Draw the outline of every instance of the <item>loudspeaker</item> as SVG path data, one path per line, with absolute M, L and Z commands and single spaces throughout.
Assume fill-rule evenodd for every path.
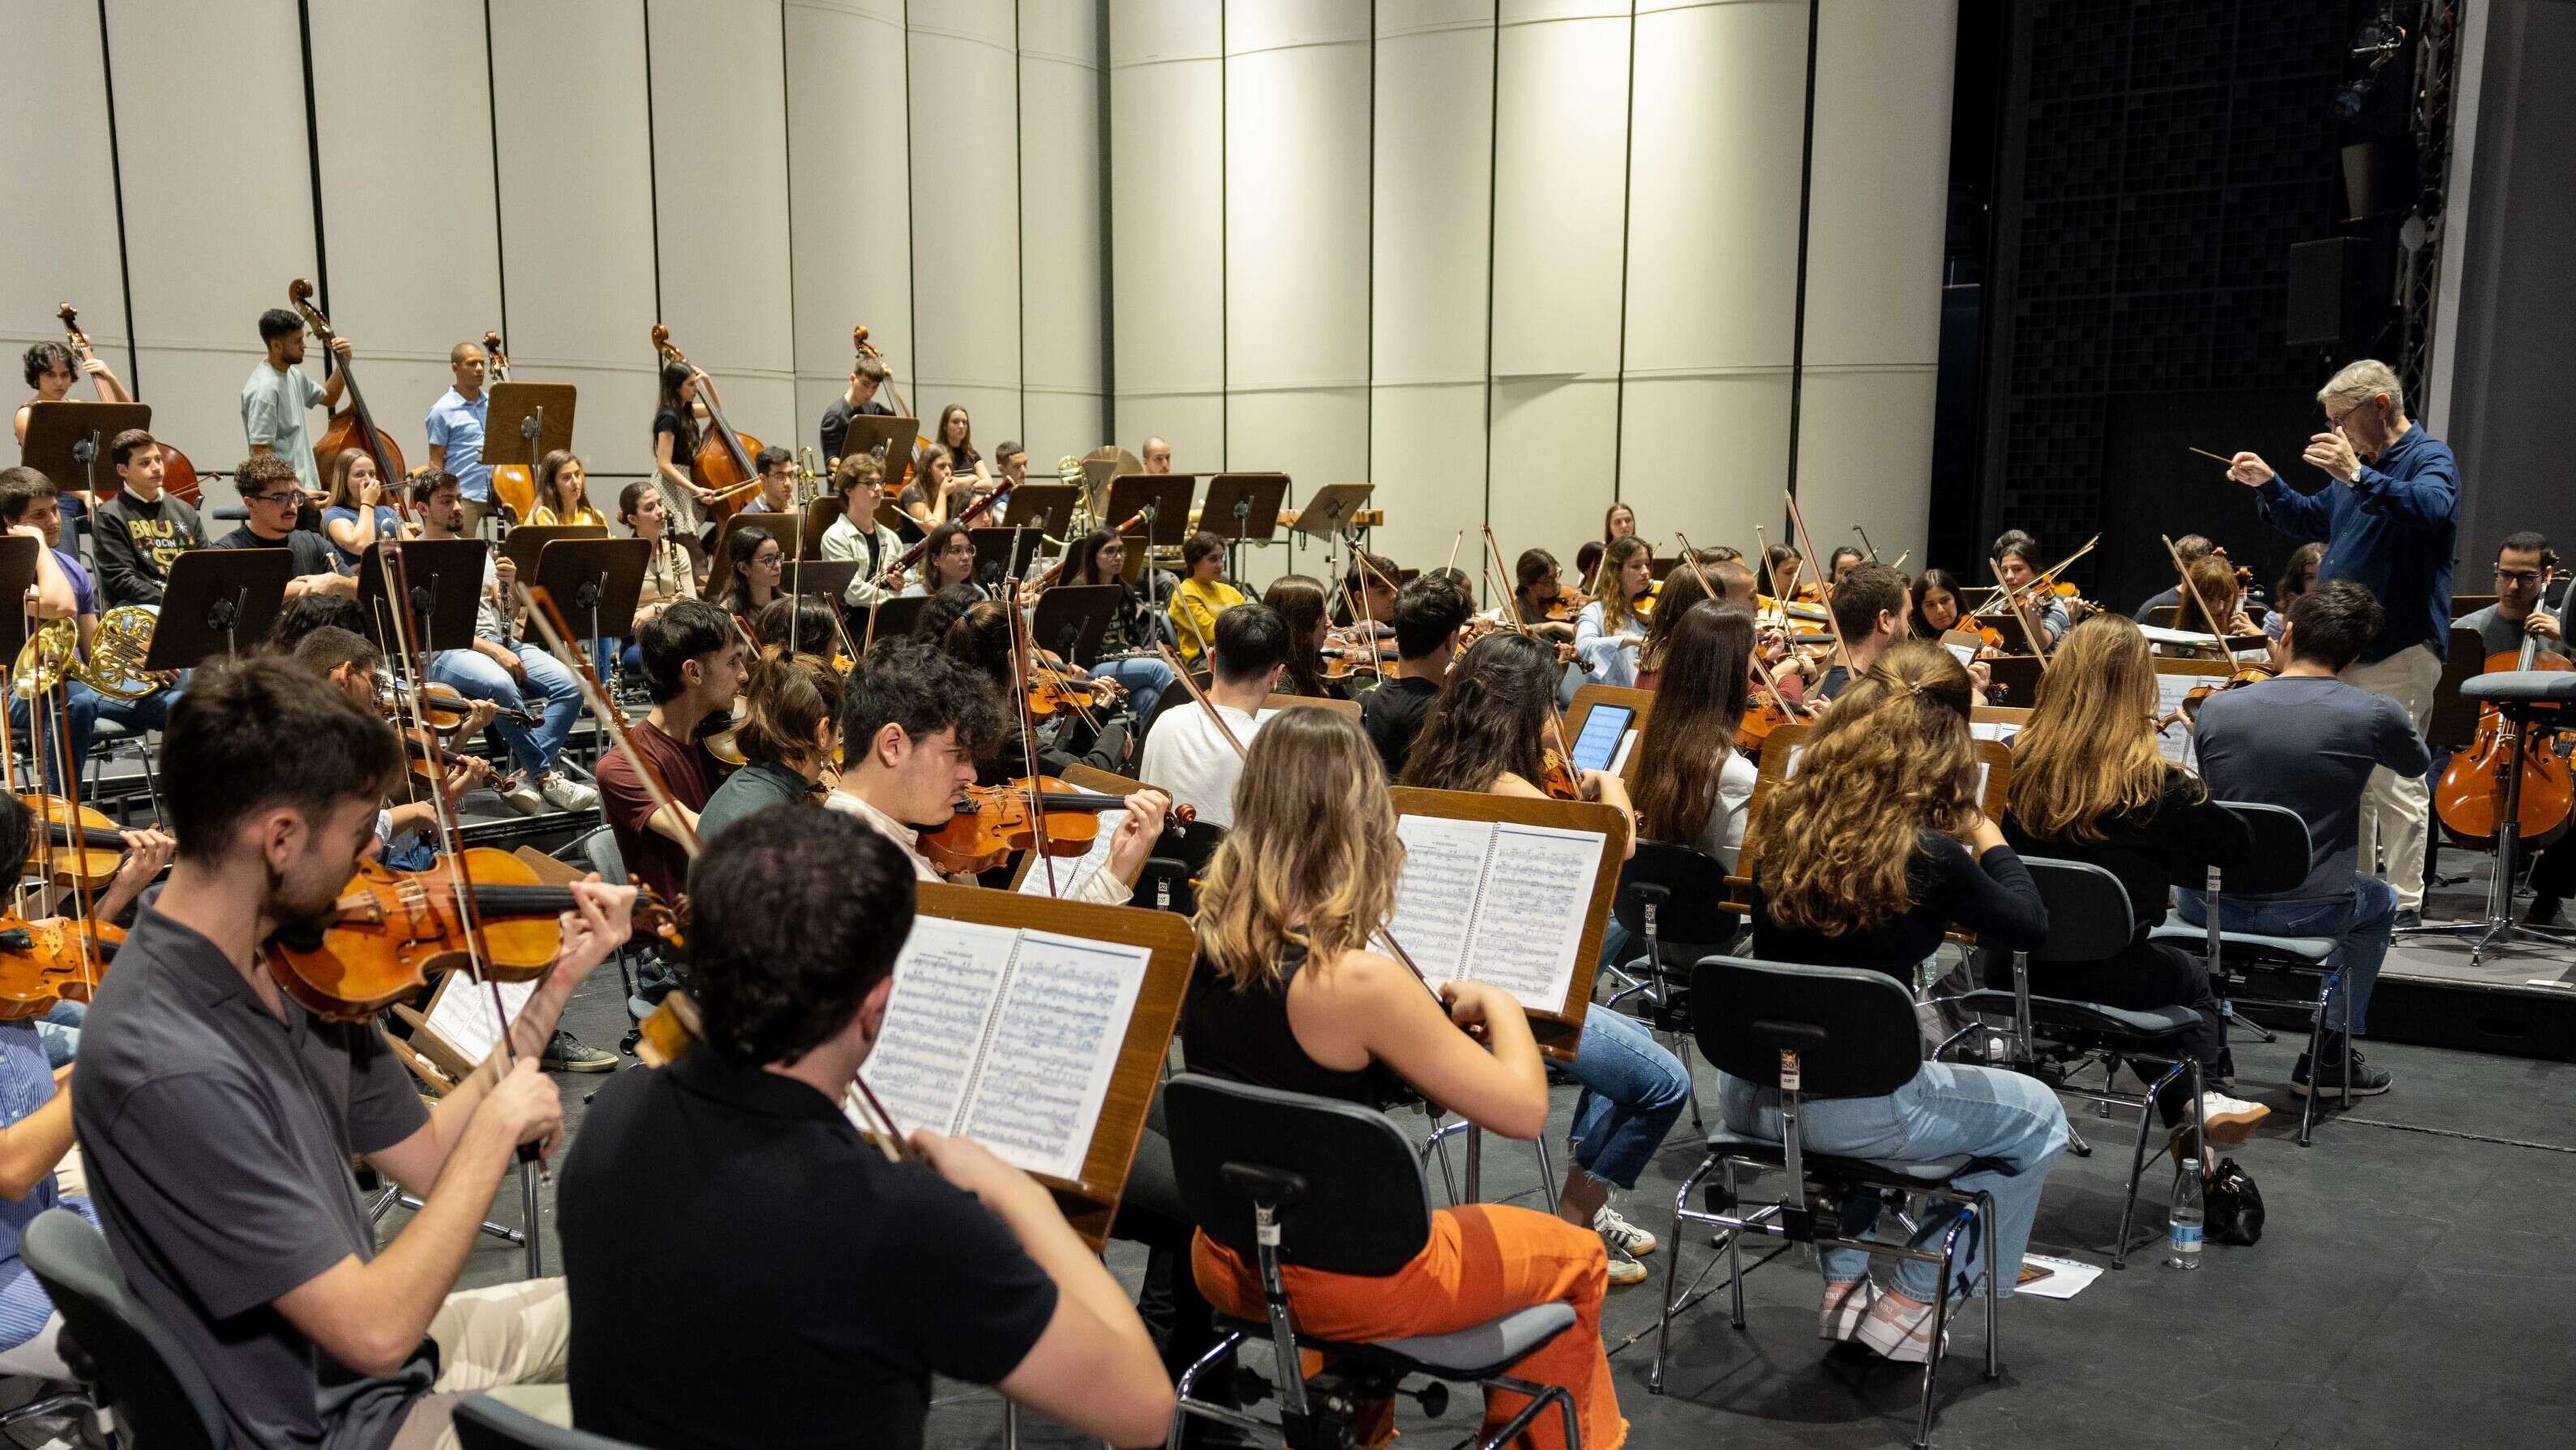
M 2291 347 L 2328 346 L 2345 340 L 2361 340 L 2363 311 L 2368 283 L 2366 273 L 2367 243 L 2361 238 L 2333 238 L 2292 245 L 2289 252 L 2289 277 L 2286 312 L 2286 341 Z

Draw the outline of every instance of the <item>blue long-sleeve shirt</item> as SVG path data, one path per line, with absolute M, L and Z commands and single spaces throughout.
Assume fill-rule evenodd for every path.
M 2459 484 L 2456 460 L 2447 445 L 2430 437 L 2420 425 L 2411 427 L 2376 460 L 2363 463 L 2352 485 L 2332 484 L 2310 496 L 2297 494 L 2277 475 L 2256 490 L 2258 510 L 2265 521 L 2299 542 L 2323 541 L 2328 549 L 2317 576 L 2321 583 L 2348 579 L 2366 586 L 2386 610 L 2386 624 L 2359 658 L 2374 663 L 2416 644 L 2427 644 L 2438 659 L 2445 653 L 2449 632 Z

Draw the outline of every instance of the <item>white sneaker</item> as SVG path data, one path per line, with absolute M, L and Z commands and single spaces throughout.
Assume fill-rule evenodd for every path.
M 1847 1284 L 1826 1284 L 1820 1307 L 1819 1338 L 1832 1341 L 1848 1341 L 1853 1338 L 1862 1320 L 1878 1297 L 1873 1282 L 1866 1278 Z
M 557 771 L 547 771 L 540 777 L 539 786 L 543 799 L 561 810 L 577 812 L 587 811 L 597 807 L 600 799 L 598 791 L 593 787 L 573 780 Z
M 2204 1135 L 2208 1143 L 2221 1146 L 2243 1143 L 2257 1125 L 2272 1111 L 2265 1105 L 2228 1096 L 2204 1089 L 2202 1096 L 2204 1113 Z
M 1929 1358 L 1935 1306 L 1926 1304 L 1909 1309 L 1900 1308 L 1894 1296 L 1880 1295 L 1860 1318 L 1852 1337 L 1891 1361 L 1920 1364 Z
M 1648 1270 L 1639 1260 L 1614 1246 L 1605 1245 L 1608 1261 L 1608 1283 L 1614 1287 L 1624 1287 L 1643 1282 L 1648 1276 Z
M 505 803 L 523 816 L 533 816 L 545 813 L 549 807 L 545 798 L 521 776 L 518 782 L 505 788 L 496 787 L 496 792 Z
M 1639 1257 L 1651 1254 L 1660 1242 L 1653 1234 L 1628 1222 L 1606 1203 L 1596 1213 L 1592 1226 L 1611 1247 Z

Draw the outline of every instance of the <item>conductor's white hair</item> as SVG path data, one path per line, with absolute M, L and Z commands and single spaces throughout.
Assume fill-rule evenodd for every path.
M 2333 376 L 2317 394 L 2317 401 L 2331 413 L 2340 413 L 2381 393 L 2388 394 L 2397 415 L 2405 415 L 2405 402 L 2400 381 L 2389 365 L 2374 359 L 2362 359 L 2346 365 Z

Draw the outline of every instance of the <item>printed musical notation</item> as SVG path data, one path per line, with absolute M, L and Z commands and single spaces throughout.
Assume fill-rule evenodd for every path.
M 1407 852 L 1389 929 L 1431 981 L 1480 980 L 1501 987 L 1532 1011 L 1564 1012 L 1600 862 L 1603 838 L 1599 832 L 1405 814 L 1397 826 Z

